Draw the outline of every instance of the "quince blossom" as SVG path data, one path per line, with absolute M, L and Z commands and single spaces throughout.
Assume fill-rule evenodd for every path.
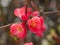
M 20 23 L 13 24 L 10 26 L 10 30 L 11 36 L 16 36 L 18 38 L 24 38 L 26 35 L 26 29 L 22 22 Z
M 43 32 L 45 31 L 44 22 L 44 21 L 43 17 L 34 17 L 30 19 L 29 19 L 27 23 L 30 30 L 31 31 L 37 35 L 38 36 L 43 36 Z
M 16 8 L 14 11 L 15 16 L 16 16 L 22 19 L 23 20 L 27 20 L 29 16 L 30 14 L 31 16 L 32 10 L 29 6 L 27 9 L 27 14 L 25 14 L 25 7 L 21 7 L 23 8 Z

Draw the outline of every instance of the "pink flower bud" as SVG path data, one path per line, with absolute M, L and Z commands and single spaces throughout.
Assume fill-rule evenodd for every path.
M 33 13 L 32 11 L 32 16 L 39 16 L 39 12 L 38 11 L 34 11 Z

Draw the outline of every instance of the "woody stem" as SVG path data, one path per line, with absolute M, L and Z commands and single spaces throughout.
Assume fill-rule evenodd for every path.
M 25 5 L 25 13 L 27 16 L 27 10 L 30 0 L 25 0 L 26 4 Z

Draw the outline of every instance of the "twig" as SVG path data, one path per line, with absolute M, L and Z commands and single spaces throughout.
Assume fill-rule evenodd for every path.
M 54 13 L 58 13 L 59 12 L 60 14 L 60 11 L 55 11 L 43 12 L 40 11 L 41 13 L 46 14 Z
M 11 24 L 3 25 L 5 26 L 0 26 L 0 30 L 2 28 L 5 28 L 15 23 L 12 23 Z M 21 22 L 16 22 L 16 23 L 20 23 Z
M 3 28 L 10 26 L 12 24 L 8 24 L 8 25 L 1 26 L 0 29 Z
M 31 6 L 35 9 L 33 10 L 39 11 L 38 7 L 36 5 L 32 0 L 31 2 Z
M 25 0 L 26 4 L 25 5 L 25 14 L 27 14 L 27 10 L 30 0 Z

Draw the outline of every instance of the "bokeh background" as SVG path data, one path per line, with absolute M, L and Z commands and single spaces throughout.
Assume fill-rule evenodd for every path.
M 18 41 L 17 41 L 14 39 L 10 37 L 9 32 L 9 27 L 4 28 L 0 28 L 0 45 L 18 45 L 18 44 L 22 45 L 26 42 L 33 42 L 34 44 L 35 45 L 60 45 L 60 12 L 52 12 L 54 13 L 50 13 L 44 14 L 45 13 L 40 13 L 40 15 L 44 16 L 45 20 L 46 28 L 47 28 L 45 34 L 44 32 L 44 36 L 42 38 L 38 37 L 31 32 L 29 30 L 28 33 L 26 37 L 27 38 L 23 40 L 21 39 Z M 13 12 L 15 8 L 24 6 L 24 1 L 26 0 L 0 0 L 0 26 L 3 26 L 8 24 L 17 22 L 22 21 L 20 19 L 15 16 Z M 49 12 L 56 11 L 60 11 L 60 0 L 33 0 L 33 1 L 37 6 L 38 8 L 39 6 L 40 12 Z M 31 6 L 31 5 L 30 4 L 30 6 Z

